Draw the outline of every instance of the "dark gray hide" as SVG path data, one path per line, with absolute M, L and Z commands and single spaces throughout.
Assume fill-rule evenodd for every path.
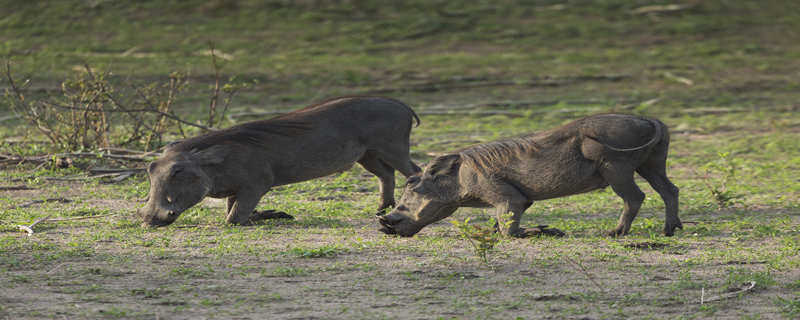
M 625 203 L 617 227 L 609 232 L 615 236 L 627 234 L 645 196 L 634 182 L 634 171 L 643 177 L 660 195 L 666 206 L 665 235 L 672 236 L 676 228 L 682 228 L 678 215 L 678 188 L 666 177 L 666 163 L 669 141 L 668 129 L 660 120 L 636 116 L 617 114 L 604 114 L 586 117 L 549 131 L 477 145 L 433 159 L 423 172 L 408 179 L 408 184 L 398 206 L 389 214 L 380 218 L 383 233 L 413 236 L 425 226 L 449 216 L 459 207 L 492 207 L 496 209 L 497 220 L 502 222 L 508 212 L 512 213 L 511 219 L 509 228 L 500 231 L 507 235 L 519 237 L 529 236 L 536 233 L 519 226 L 522 213 L 536 201 L 582 193 L 610 186 Z
M 147 226 L 163 226 L 174 222 L 181 213 L 206 197 L 227 198 L 227 222 L 237 224 L 247 224 L 258 202 L 272 187 L 304 181 L 346 170 L 357 162 L 380 179 L 381 204 L 378 211 L 394 206 L 394 171 L 398 170 L 407 177 L 421 171 L 409 158 L 409 136 L 415 119 L 419 123 L 418 117 L 407 105 L 396 100 L 379 97 L 344 97 L 331 100 L 267 120 L 249 122 L 182 141 L 168 146 L 163 156 L 149 165 L 150 189 L 148 202 L 139 212 Z

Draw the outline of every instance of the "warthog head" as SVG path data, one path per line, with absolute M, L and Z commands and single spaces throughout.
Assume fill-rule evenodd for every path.
M 156 227 L 169 225 L 175 221 L 181 213 L 201 201 L 212 190 L 212 181 L 202 168 L 204 158 L 202 153 L 192 152 L 171 153 L 167 152 L 164 157 L 152 162 L 147 169 L 150 180 L 150 189 L 146 205 L 138 210 L 138 214 L 143 218 L 145 227 Z
M 459 154 L 452 154 L 434 158 L 423 172 L 408 178 L 406 187 L 398 205 L 389 214 L 379 217 L 379 221 L 383 227 L 379 230 L 387 234 L 396 234 L 407 237 L 413 236 L 427 225 L 448 217 L 458 208 L 458 204 L 461 199 L 459 180 L 459 169 L 461 162 Z

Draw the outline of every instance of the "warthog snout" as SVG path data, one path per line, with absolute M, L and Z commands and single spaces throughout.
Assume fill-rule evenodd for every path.
M 382 216 L 378 216 L 379 222 L 382 226 L 383 227 L 379 230 L 384 233 L 387 234 L 396 234 L 396 231 L 395 231 L 393 226 L 403 219 L 400 217 L 389 215 L 386 215 Z
M 395 213 L 391 213 L 386 215 L 378 217 L 380 225 L 383 227 L 379 229 L 383 233 L 391 235 L 396 234 L 405 237 L 409 237 L 415 235 L 421 228 L 416 226 L 411 219 L 401 214 Z

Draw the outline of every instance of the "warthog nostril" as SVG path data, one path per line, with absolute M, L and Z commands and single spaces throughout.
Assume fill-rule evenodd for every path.
M 386 226 L 391 226 L 395 225 L 399 223 L 403 220 L 405 219 L 405 217 L 395 214 L 388 214 L 390 215 L 381 216 L 379 219 L 381 223 L 382 224 Z
M 168 216 L 172 217 L 176 215 L 176 212 L 174 211 L 168 211 Z

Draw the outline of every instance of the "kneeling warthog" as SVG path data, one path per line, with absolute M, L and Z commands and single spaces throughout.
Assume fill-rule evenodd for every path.
M 407 177 L 421 171 L 409 158 L 409 138 L 414 119 L 419 125 L 419 118 L 407 105 L 396 100 L 379 97 L 344 97 L 334 99 L 270 119 L 245 123 L 178 142 L 168 146 L 162 157 L 149 165 L 150 189 L 148 202 L 138 211 L 147 226 L 163 226 L 174 222 L 180 214 L 206 197 L 227 198 L 227 223 L 246 224 L 261 217 L 251 215 L 262 196 L 273 187 L 313 179 L 348 169 L 356 162 L 379 178 L 382 201 L 378 211 L 394 206 L 394 171 L 398 170 Z
M 645 196 L 634 182 L 634 171 L 643 176 L 660 195 L 666 206 L 665 235 L 672 236 L 676 228 L 682 228 L 678 215 L 678 188 L 672 184 L 666 175 L 666 162 L 669 140 L 668 130 L 660 120 L 636 116 L 617 114 L 605 114 L 586 117 L 549 131 L 477 145 L 433 159 L 421 173 L 408 178 L 408 183 L 398 206 L 389 214 L 379 218 L 384 233 L 411 237 L 427 225 L 449 216 L 459 207 L 495 207 L 496 218 L 503 234 L 516 237 L 525 237 L 543 232 L 542 228 L 526 229 L 519 226 L 522 214 L 535 201 L 582 193 L 609 186 L 624 200 L 624 208 L 615 229 L 610 231 L 610 235 L 617 236 L 627 234 Z M 512 213 L 508 223 L 508 212 Z

